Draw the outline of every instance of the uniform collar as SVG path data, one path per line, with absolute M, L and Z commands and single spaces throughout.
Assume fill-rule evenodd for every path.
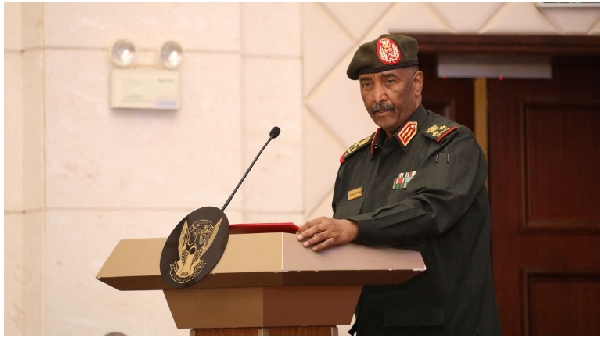
M 425 121 L 427 117 L 427 112 L 421 104 L 417 109 L 407 120 L 395 133 L 394 137 L 397 141 L 400 146 L 405 150 L 409 147 L 412 140 L 422 128 Z M 386 139 L 386 134 L 384 130 L 380 128 L 378 128 L 372 140 L 371 147 L 371 153 L 374 154 L 375 150 L 382 147 Z M 406 132 L 410 138 L 405 146 L 402 141 L 401 134 L 406 127 L 407 131 Z M 408 125 L 412 126 L 416 123 L 415 131 L 408 131 Z M 409 136 L 412 134 L 412 137 Z

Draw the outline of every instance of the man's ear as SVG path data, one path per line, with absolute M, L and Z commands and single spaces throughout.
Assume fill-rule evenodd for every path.
M 414 73 L 413 78 L 413 83 L 415 94 L 415 96 L 420 97 L 422 93 L 424 83 L 423 72 L 419 70 Z

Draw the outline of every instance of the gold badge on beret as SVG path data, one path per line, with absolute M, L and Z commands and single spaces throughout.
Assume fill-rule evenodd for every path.
M 347 75 L 350 79 L 357 80 L 361 74 L 371 74 L 398 68 L 403 68 L 418 65 L 418 44 L 416 40 L 410 37 L 402 35 L 383 34 L 376 39 L 365 43 L 360 46 L 355 53 L 347 69 Z
M 393 65 L 398 63 L 401 59 L 401 53 L 396 43 L 392 40 L 388 38 L 380 38 L 377 43 L 377 53 L 379 60 L 385 64 L 389 65 Z

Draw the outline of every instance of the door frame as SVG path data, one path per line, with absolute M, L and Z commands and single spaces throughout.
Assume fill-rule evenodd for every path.
M 444 34 L 410 34 L 418 41 L 419 53 L 438 54 L 445 53 L 478 54 L 496 55 L 505 54 L 523 54 L 563 56 L 600 56 L 600 36 L 584 35 L 466 35 Z M 403 34 L 397 31 L 390 34 Z

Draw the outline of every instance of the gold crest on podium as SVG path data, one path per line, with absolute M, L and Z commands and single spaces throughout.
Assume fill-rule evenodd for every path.
M 183 283 L 190 281 L 198 275 L 206 262 L 202 260 L 202 257 L 211 246 L 218 232 L 222 219 L 220 219 L 214 227 L 209 220 L 203 220 L 197 221 L 188 227 L 187 221 L 184 222 L 183 229 L 180 235 L 178 247 L 179 253 L 179 259 L 170 265 L 170 275 L 174 282 Z
M 167 239 L 161 255 L 160 267 L 162 279 L 173 288 L 185 288 L 193 285 L 210 273 L 219 261 L 226 247 L 229 234 L 229 223 L 226 216 L 220 209 L 213 207 L 203 207 L 187 215 L 175 228 Z

